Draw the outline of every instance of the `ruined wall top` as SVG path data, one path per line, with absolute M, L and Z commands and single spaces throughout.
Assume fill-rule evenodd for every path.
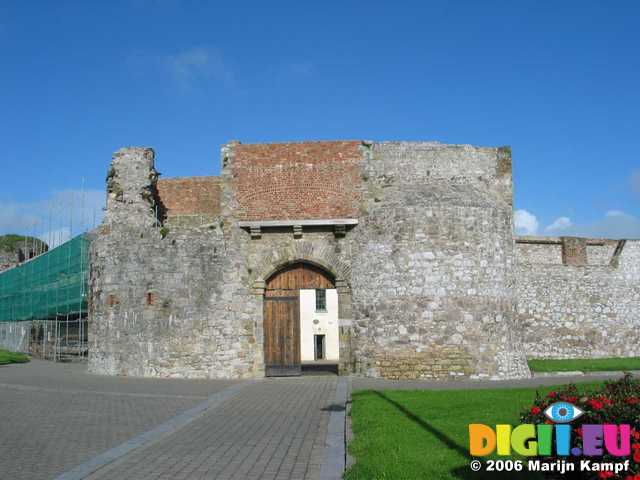
M 365 176 L 370 189 L 373 184 L 379 191 L 373 196 L 379 200 L 390 195 L 387 192 L 389 184 L 403 187 L 394 190 L 399 197 L 394 201 L 405 202 L 402 198 L 419 198 L 428 203 L 475 206 L 480 207 L 499 207 L 508 211 L 512 204 L 511 148 L 507 147 L 481 147 L 469 145 L 453 145 L 436 142 L 366 142 Z
M 450 179 L 460 177 L 501 177 L 511 175 L 511 147 L 486 147 L 462 144 L 448 144 L 432 141 L 426 142 L 386 141 L 384 142 L 366 142 L 370 147 L 384 151 L 387 156 L 394 157 L 398 160 L 394 169 L 394 162 L 389 162 L 384 165 L 392 173 L 400 173 L 408 180 L 417 177 L 426 177 L 434 179 Z
M 577 267 L 586 267 L 603 266 L 618 267 L 622 253 L 630 241 L 626 240 L 616 240 L 600 238 L 592 238 L 565 236 L 561 237 L 517 236 L 515 240 L 517 247 L 517 260 L 519 264 L 540 265 L 561 265 Z
M 479 147 L 468 145 L 451 145 L 434 142 L 371 142 L 359 141 L 326 141 L 291 143 L 245 144 L 234 140 L 222 148 L 222 177 L 188 177 L 157 180 L 153 150 L 146 148 L 124 148 L 115 153 L 107 180 L 108 197 L 105 223 L 149 225 L 161 219 L 199 215 L 209 218 L 219 215 L 223 207 L 237 220 L 307 220 L 358 218 L 366 211 L 363 201 L 363 192 L 369 188 L 367 184 L 378 184 L 382 189 L 390 182 L 415 190 L 425 191 L 436 201 L 444 203 L 511 206 L 512 202 L 511 155 L 510 147 Z
M 157 209 L 156 198 L 156 183 L 158 175 L 154 165 L 154 152 L 151 148 L 135 147 L 127 147 L 117 151 L 113 156 L 107 177 L 107 206 L 103 223 L 113 226 L 122 225 L 145 227 L 153 226 L 157 221 L 156 213 Z

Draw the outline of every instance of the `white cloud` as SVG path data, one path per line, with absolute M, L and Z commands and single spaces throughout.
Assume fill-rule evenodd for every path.
M 617 210 L 609 210 L 611 211 L 607 211 L 605 215 L 607 217 L 624 217 L 626 214 L 624 212 Z
M 591 238 L 634 239 L 640 239 L 640 218 L 619 210 L 609 210 L 598 220 L 585 224 L 575 224 L 569 217 L 563 216 L 557 218 L 549 225 L 544 228 L 545 234 L 559 236 L 575 236 Z M 525 210 L 515 210 L 514 215 L 514 221 L 517 235 L 536 235 L 539 227 L 539 223 L 535 215 Z
M 192 90 L 205 83 L 205 82 L 216 81 L 229 85 L 233 82 L 233 74 L 231 70 L 224 61 L 221 53 L 216 49 L 204 47 L 196 47 L 174 54 L 165 56 L 161 58 L 161 62 L 168 71 L 176 85 L 183 90 Z
M 563 216 L 556 219 L 552 224 L 548 225 L 545 229 L 546 232 L 557 232 L 566 230 L 574 225 L 568 217 Z
M 102 220 L 106 196 L 104 191 L 98 190 L 63 190 L 52 192 L 46 199 L 30 202 L 0 202 L 0 235 L 12 233 L 35 236 L 54 246 L 98 225 Z
M 516 233 L 526 235 L 535 235 L 539 227 L 539 223 L 535 215 L 523 209 L 519 209 L 514 212 L 514 221 Z

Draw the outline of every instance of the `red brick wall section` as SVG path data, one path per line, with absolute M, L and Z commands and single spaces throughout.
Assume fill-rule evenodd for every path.
M 360 195 L 360 165 L 362 158 L 359 141 L 338 141 L 334 142 L 318 142 L 236 145 L 232 168 L 235 196 L 239 206 L 239 218 L 246 220 L 277 220 L 357 218 Z
M 162 179 L 158 180 L 157 185 L 157 190 L 161 208 L 167 217 L 183 215 L 194 215 L 198 214 L 215 216 L 219 214 L 220 210 L 220 201 L 221 185 L 219 177 L 212 176 L 210 177 L 186 177 Z

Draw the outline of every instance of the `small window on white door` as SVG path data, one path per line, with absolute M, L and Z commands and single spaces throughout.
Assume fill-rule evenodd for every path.
M 326 312 L 326 290 L 324 289 L 316 289 L 315 293 L 316 307 L 316 311 L 322 312 Z
M 314 335 L 314 360 L 323 360 L 326 358 L 325 349 L 325 335 Z

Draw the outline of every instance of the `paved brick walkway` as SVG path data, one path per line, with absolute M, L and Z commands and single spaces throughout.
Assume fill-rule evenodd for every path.
M 337 408 L 334 404 L 338 379 L 334 377 L 306 377 L 302 378 L 265 379 L 246 386 L 235 396 L 178 431 L 154 443 L 136 450 L 99 470 L 89 477 L 93 480 L 116 479 L 265 479 L 319 479 L 323 459 L 327 425 L 331 411 Z
M 72 472 L 142 434 L 160 430 L 160 434 L 148 436 L 148 442 L 94 471 L 89 477 L 93 480 L 116 479 L 263 479 L 268 480 L 338 478 L 341 437 L 344 417 L 335 398 L 346 395 L 344 380 L 333 376 L 273 379 L 265 379 L 252 382 L 151 379 L 95 376 L 86 373 L 85 365 L 66 365 L 34 360 L 29 364 L 0 367 L 0 477 L 15 480 L 50 479 L 66 472 Z M 420 389 L 465 388 L 505 388 L 612 378 L 616 373 L 598 376 L 558 377 L 499 382 L 458 381 L 454 382 L 397 382 L 374 379 L 352 378 L 353 390 L 400 388 Z M 190 418 L 176 429 L 162 430 L 164 426 L 186 415 Z M 325 441 L 337 448 L 325 448 Z
M 218 381 L 142 379 L 95 376 L 86 373 L 86 366 L 79 364 L 61 364 L 34 360 L 29 364 L 0 366 L 0 479 L 27 480 L 51 479 L 83 462 L 164 422 L 178 414 L 206 400 L 211 394 L 224 389 L 238 382 Z

